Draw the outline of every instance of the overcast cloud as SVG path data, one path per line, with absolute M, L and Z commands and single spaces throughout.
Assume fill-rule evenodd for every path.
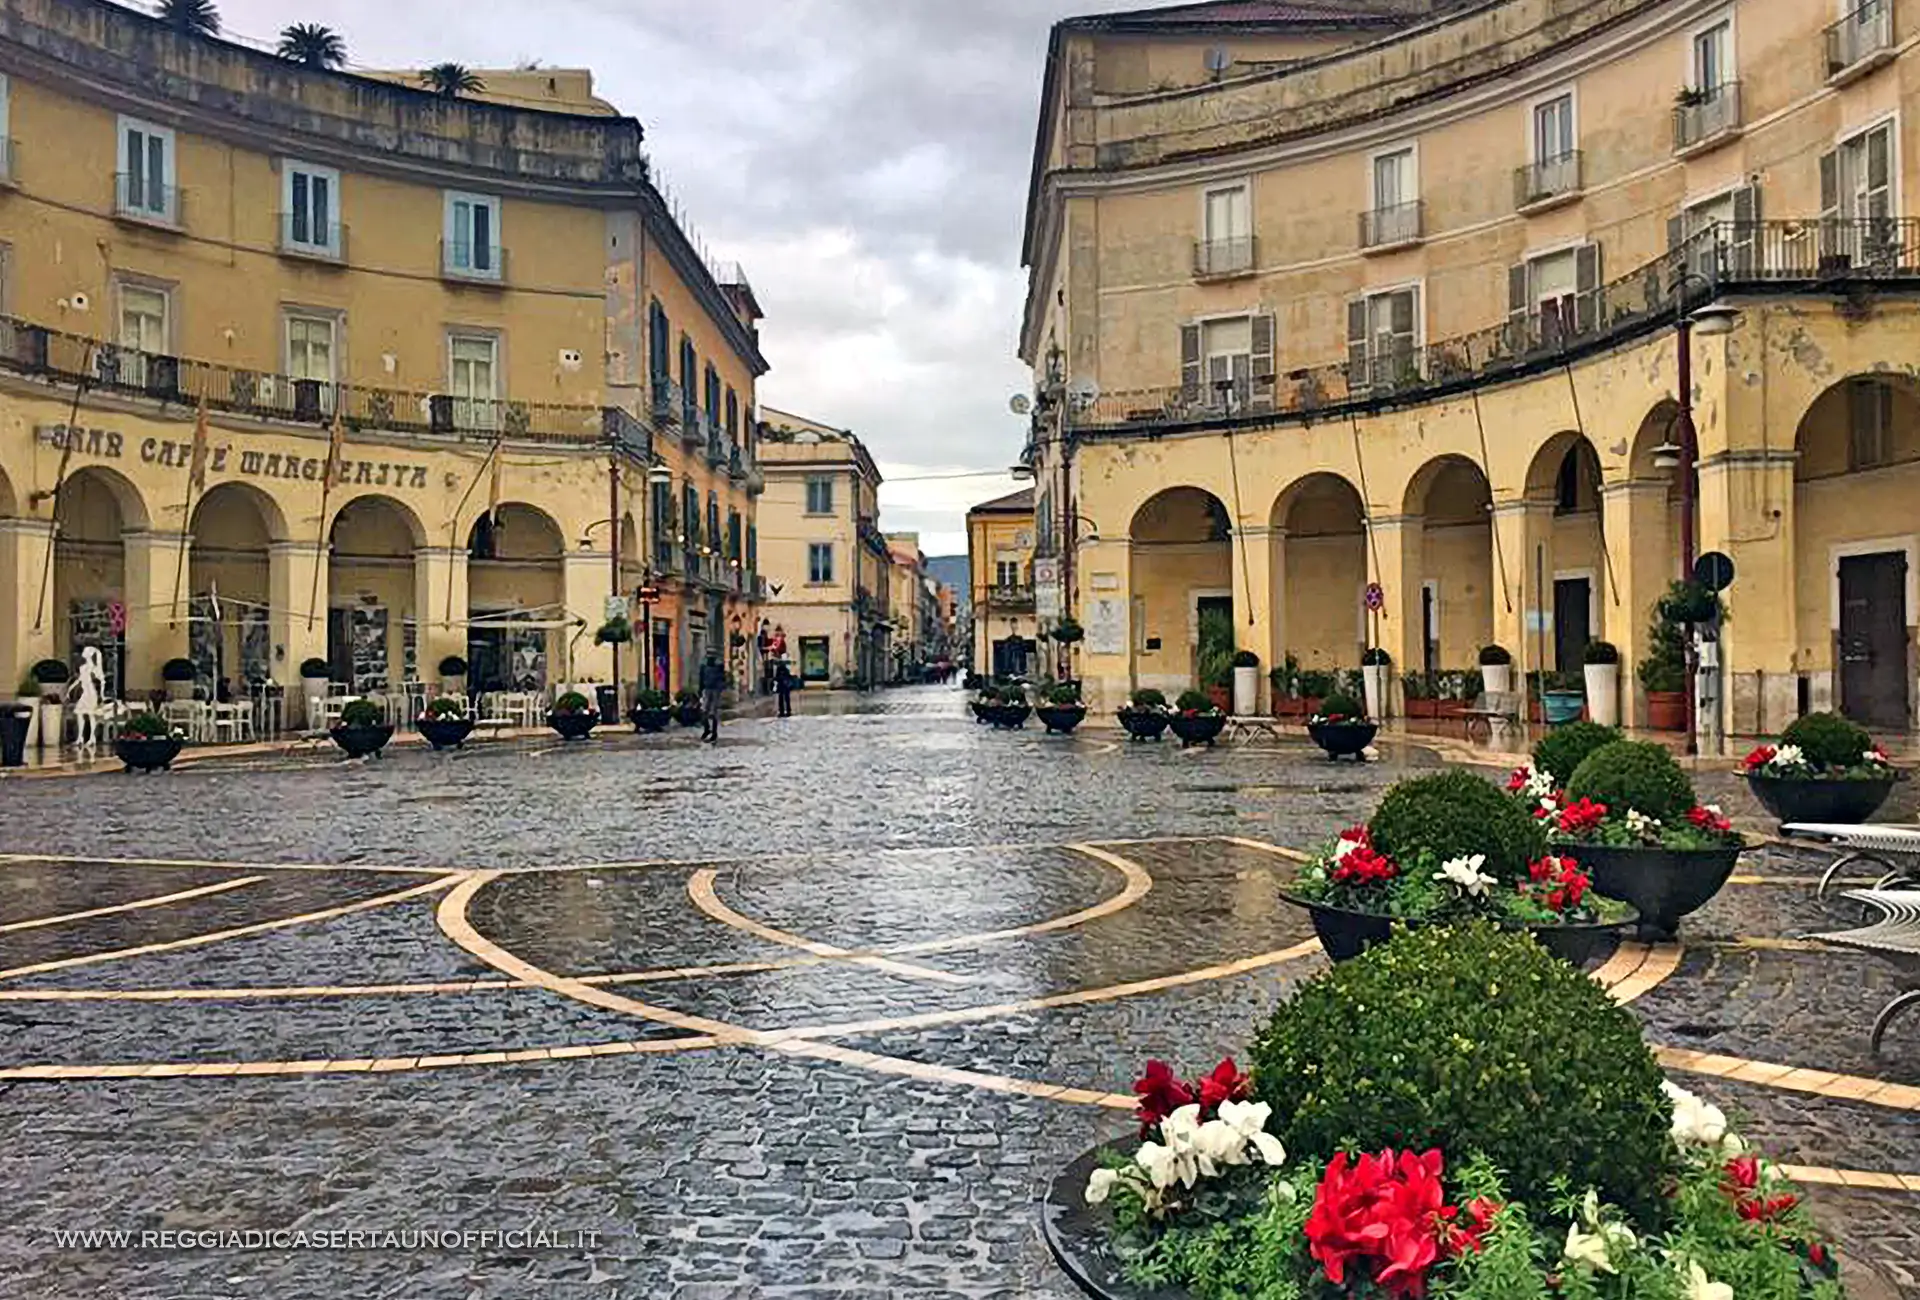
M 715 257 L 742 262 L 767 313 L 762 346 L 774 369 L 760 387 L 762 402 L 856 430 L 893 482 L 881 493 L 885 528 L 918 531 L 929 555 L 963 551 L 965 507 L 1013 489 L 1007 477 L 904 482 L 900 479 L 1008 466 L 1025 436 L 1006 399 L 1029 383 L 1014 353 L 1025 280 L 1018 265 L 1026 182 L 1047 32 L 1057 18 L 1101 7 L 1086 0 L 542 0 L 532 4 L 462 0 L 218 0 L 225 24 L 236 35 L 267 40 L 290 21 L 322 22 L 344 35 L 353 65 L 406 68 L 450 60 L 481 68 L 531 61 L 593 68 L 597 93 L 643 121 L 658 177 L 689 212 L 693 226 Z

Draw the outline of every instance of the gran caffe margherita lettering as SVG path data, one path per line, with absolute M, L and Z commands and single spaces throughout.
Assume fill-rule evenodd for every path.
M 142 463 L 186 471 L 192 460 L 192 441 L 146 437 L 133 442 L 118 431 L 55 424 L 38 426 L 36 440 L 55 448 L 71 448 L 77 454 L 108 460 L 138 458 Z M 207 464 L 210 475 L 235 474 L 243 477 L 318 482 L 325 476 L 325 456 L 303 456 L 239 447 L 229 443 L 209 444 Z M 343 458 L 335 482 L 344 485 L 423 489 L 428 485 L 426 465 Z

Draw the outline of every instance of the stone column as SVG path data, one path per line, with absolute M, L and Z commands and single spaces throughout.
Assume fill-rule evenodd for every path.
M 1271 553 L 1267 527 L 1263 525 L 1243 525 L 1232 536 L 1232 584 L 1236 649 L 1249 649 L 1260 658 L 1260 682 L 1256 695 L 1256 701 L 1266 701 L 1270 695 L 1266 675 L 1275 664 L 1275 618 L 1272 598 Z
M 125 602 L 127 607 L 126 660 L 123 692 L 142 692 L 162 688 L 161 669 L 168 660 L 187 656 L 190 603 L 184 552 L 190 548 L 190 539 L 177 534 L 132 529 L 123 533 L 125 584 Z
M 276 541 L 269 545 L 269 615 L 274 679 L 286 689 L 286 725 L 293 728 L 306 719 L 306 700 L 302 697 L 300 665 L 306 658 L 327 658 L 329 591 L 328 549 L 312 541 Z
M 57 634 L 64 614 L 54 608 L 53 572 L 50 563 L 54 532 L 51 521 L 29 518 L 0 519 L 0 582 L 17 595 L 10 614 L 0 618 L 0 696 L 9 699 L 25 672 L 39 659 L 53 657 L 65 638 Z
M 1091 711 L 1111 713 L 1125 703 L 1133 686 L 1135 668 L 1133 649 L 1137 633 L 1133 626 L 1130 541 L 1103 537 L 1097 542 L 1082 542 L 1076 560 L 1076 610 L 1086 633 L 1080 653 L 1084 700 Z M 982 636 L 984 658 L 975 671 L 990 672 L 992 631 L 988 628 Z
M 1798 627 L 1792 506 L 1794 501 L 1793 456 L 1785 452 L 1748 451 L 1715 458 L 1699 466 L 1699 553 L 1722 552 L 1734 560 L 1735 582 L 1723 596 L 1730 614 L 1721 635 L 1724 731 L 1731 734 L 1775 734 L 1796 716 Z
M 422 680 L 431 684 L 430 694 L 438 692 L 440 660 L 450 655 L 466 658 L 468 643 L 467 620 L 469 616 L 468 550 L 458 547 L 423 547 L 415 550 L 415 611 L 418 670 Z
M 569 620 L 583 620 L 586 627 L 568 626 L 557 633 L 559 642 L 550 653 L 550 673 L 570 684 L 591 679 L 601 682 L 612 682 L 612 659 L 610 647 L 593 642 L 593 632 L 603 623 L 606 600 L 612 593 L 609 551 L 586 550 L 569 552 L 564 559 L 564 604 Z M 571 652 L 571 670 L 567 669 L 569 648 Z
M 1386 603 L 1378 615 L 1370 620 L 1376 644 L 1393 658 L 1388 680 L 1389 715 L 1404 714 L 1401 674 L 1422 669 L 1424 656 L 1421 614 L 1421 578 L 1423 571 L 1424 522 L 1420 516 L 1380 516 L 1370 518 L 1368 568 L 1383 589 Z
M 1601 489 L 1606 570 L 1602 575 L 1602 636 L 1620 651 L 1621 721 L 1630 726 L 1644 725 L 1644 692 L 1638 683 L 1638 664 L 1649 650 L 1649 628 L 1657 602 L 1672 579 L 1673 558 L 1668 507 L 1668 484 L 1664 481 L 1625 481 L 1605 484 Z
M 1528 501 L 1496 502 L 1492 512 L 1494 551 L 1492 605 L 1494 640 L 1513 654 L 1516 689 L 1524 689 L 1525 679 L 1520 673 L 1538 671 L 1542 646 L 1551 654 L 1552 504 Z

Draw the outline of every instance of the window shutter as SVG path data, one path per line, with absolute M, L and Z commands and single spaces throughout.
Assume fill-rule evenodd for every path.
M 1523 262 L 1509 267 L 1508 278 L 1508 348 L 1516 354 L 1527 350 L 1529 343 L 1528 319 L 1532 308 L 1530 300 L 1530 269 L 1527 263 Z
M 1202 382 L 1201 365 L 1201 332 L 1197 323 L 1181 326 L 1180 339 L 1181 365 L 1181 396 L 1183 403 L 1191 406 L 1200 403 Z
M 1670 252 L 1679 250 L 1686 241 L 1686 221 L 1683 213 L 1669 218 L 1667 224 L 1667 244 Z
M 1749 185 L 1735 190 L 1732 195 L 1733 225 L 1728 253 L 1730 261 L 1728 269 L 1735 277 L 1750 277 L 1756 269 L 1756 250 L 1760 247 L 1759 212 L 1759 187 Z
M 1276 394 L 1275 353 L 1276 332 L 1274 315 L 1270 313 L 1257 313 L 1251 319 L 1251 374 L 1252 378 L 1251 399 L 1254 404 L 1271 407 Z
M 332 243 L 329 232 L 330 220 L 330 206 L 329 183 L 327 177 L 316 175 L 309 178 L 309 185 L 311 193 L 311 237 L 314 244 L 326 247 Z
M 1368 312 L 1368 301 L 1364 298 L 1357 298 L 1348 302 L 1348 379 L 1350 389 L 1357 392 L 1365 390 L 1368 386 L 1367 362 L 1368 356 L 1367 324 Z
M 1890 127 L 1882 127 L 1871 132 L 1866 139 L 1867 173 L 1866 210 L 1856 215 L 1869 218 L 1881 219 L 1891 216 L 1890 172 L 1891 168 Z
M 1251 357 L 1247 354 L 1234 354 L 1228 360 L 1230 364 L 1227 377 L 1231 382 L 1235 406 L 1241 409 L 1246 408 L 1250 395 Z
M 1837 151 L 1824 153 L 1819 159 L 1821 215 L 1823 219 L 1839 218 L 1840 212 L 1839 159 Z
M 1576 309 L 1576 327 L 1582 334 L 1594 331 L 1599 324 L 1602 268 L 1600 244 L 1589 243 L 1579 247 L 1575 253 L 1577 298 Z
M 1405 336 L 1410 346 L 1415 332 L 1414 321 L 1417 291 L 1409 289 L 1395 293 L 1391 298 L 1391 329 L 1397 340 L 1401 336 Z

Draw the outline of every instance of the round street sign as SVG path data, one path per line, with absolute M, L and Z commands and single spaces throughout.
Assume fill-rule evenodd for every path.
M 1364 592 L 1363 600 L 1367 609 L 1374 612 L 1378 612 L 1384 608 L 1386 598 L 1384 590 L 1381 584 L 1374 582 L 1367 585 Z
M 1712 592 L 1724 592 L 1732 583 L 1736 574 L 1733 562 L 1726 554 L 1717 551 L 1704 553 L 1697 558 L 1693 571 L 1693 578 Z

